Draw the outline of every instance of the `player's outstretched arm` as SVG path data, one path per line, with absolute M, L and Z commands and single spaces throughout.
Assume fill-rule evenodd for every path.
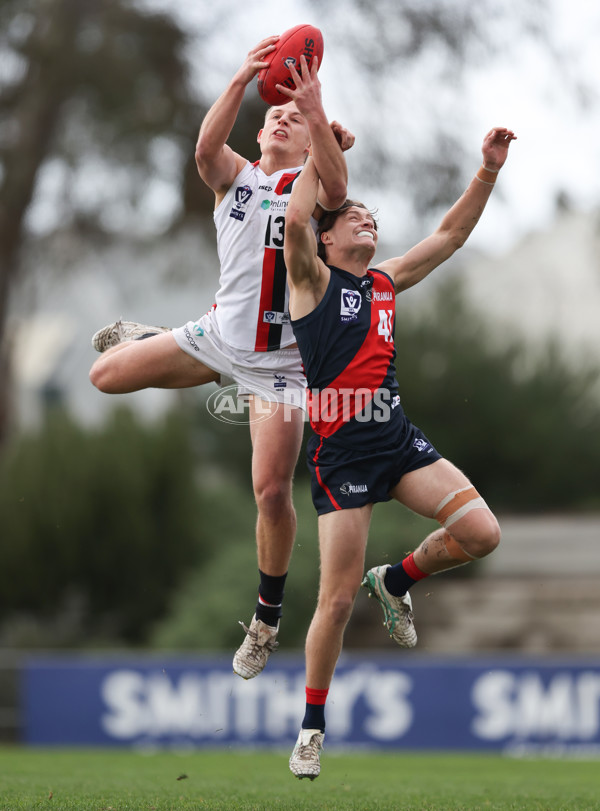
M 274 48 L 279 36 L 272 36 L 263 40 L 251 50 L 225 90 L 206 114 L 201 126 L 195 152 L 196 163 L 200 175 L 204 181 L 217 195 L 224 194 L 246 162 L 246 159 L 236 153 L 226 144 L 234 125 L 248 84 L 266 64 L 263 60 Z
M 319 178 L 313 159 L 309 157 L 302 171 L 294 184 L 286 212 L 284 250 L 284 257 L 287 270 L 290 293 L 290 315 L 295 321 L 313 310 L 321 299 L 327 286 L 329 270 L 317 256 L 317 242 L 311 223 L 311 216 L 315 207 L 319 185 Z
M 389 274 L 394 281 L 397 293 L 407 289 L 420 281 L 464 245 L 479 220 L 493 189 L 497 176 L 507 157 L 510 143 L 517 138 L 512 130 L 498 127 L 493 129 L 485 136 L 482 148 L 483 163 L 463 194 L 446 214 L 436 231 L 402 256 L 385 261 L 377 266 Z
M 300 57 L 300 71 L 292 64 L 289 68 L 295 83 L 295 88 L 288 88 L 282 85 L 277 85 L 277 89 L 296 103 L 298 109 L 306 119 L 311 141 L 311 151 L 320 180 L 318 199 L 324 208 L 333 210 L 342 205 L 347 197 L 348 170 L 343 152 L 354 144 L 354 136 L 337 122 L 329 123 L 322 104 L 321 85 L 318 76 L 318 57 L 314 57 L 309 71 L 305 56 Z

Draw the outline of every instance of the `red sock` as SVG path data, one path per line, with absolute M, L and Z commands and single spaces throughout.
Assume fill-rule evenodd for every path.
M 420 580 L 428 576 L 428 574 L 419 569 L 414 560 L 413 553 L 410 553 L 402 562 L 403 569 L 409 577 L 415 581 Z
M 321 705 L 325 705 L 328 694 L 328 689 L 315 689 L 307 687 L 305 688 L 306 696 L 306 700 L 308 704 Z

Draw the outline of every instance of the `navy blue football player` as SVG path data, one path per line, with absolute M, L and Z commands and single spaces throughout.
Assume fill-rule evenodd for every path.
M 314 503 L 318 513 L 321 565 L 319 600 L 306 640 L 306 710 L 300 734 L 289 763 L 294 775 L 313 779 L 320 773 L 320 754 L 325 730 L 325 702 L 360 581 L 381 604 L 390 636 L 402 647 L 409 648 L 417 644 L 409 588 L 420 579 L 488 555 L 499 544 L 500 530 L 496 519 L 467 476 L 437 452 L 426 436 L 407 419 L 401 406 L 395 374 L 394 324 L 396 295 L 422 280 L 463 245 L 480 218 L 515 135 L 510 129 L 493 128 L 485 137 L 482 149 L 483 163 L 461 198 L 450 209 L 435 232 L 403 255 L 370 267 L 377 247 L 377 226 L 373 217 L 363 204 L 348 199 L 342 207 L 321 217 L 316 236 L 309 222 L 317 197 L 319 176 L 310 158 L 292 190 L 286 217 L 285 257 L 290 291 L 290 315 L 307 376 L 309 413 L 314 433 L 307 448 Z M 412 554 L 394 566 L 376 566 L 363 577 L 368 530 L 373 503 L 395 499 L 420 515 L 436 519 L 442 526 L 427 537 Z

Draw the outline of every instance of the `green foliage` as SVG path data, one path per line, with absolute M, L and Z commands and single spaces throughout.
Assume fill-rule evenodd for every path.
M 235 650 L 244 637 L 236 622 L 241 620 L 249 624 L 256 601 L 259 580 L 254 539 L 255 505 L 247 492 L 231 488 L 217 511 L 219 517 L 214 525 L 216 538 L 225 542 L 218 543 L 212 560 L 191 573 L 174 598 L 170 615 L 159 623 L 150 641 L 154 647 L 171 649 Z M 309 482 L 306 478 L 296 483 L 294 499 L 298 522 L 296 540 L 286 586 L 285 609 L 279 639 L 286 648 L 302 648 L 318 595 L 319 561 L 317 519 L 311 499 Z M 373 514 L 367 557 L 373 563 L 396 562 L 415 547 L 425 535 L 433 529 L 432 523 L 395 504 L 377 506 Z M 354 644 L 354 633 L 347 640 L 349 648 Z M 231 499 L 235 504 L 235 510 L 230 509 Z
M 157 427 L 144 427 L 127 411 L 121 410 L 99 431 L 85 432 L 62 413 L 51 414 L 40 434 L 22 436 L 2 459 L 0 470 L 0 509 L 4 539 L 0 551 L 0 617 L 23 615 L 46 623 L 60 619 L 71 635 L 64 643 L 97 643 L 103 639 L 142 642 L 149 624 L 162 614 L 184 571 L 207 553 L 206 532 L 198 528 L 197 515 L 204 510 L 210 520 L 210 502 L 201 498 L 195 486 L 195 460 L 188 442 L 189 428 L 181 415 L 173 414 Z M 50 638 L 37 638 L 35 644 L 54 644 Z
M 600 506 L 596 483 L 600 457 L 600 410 L 595 393 L 598 370 L 571 370 L 552 345 L 536 364 L 527 355 L 526 347 L 514 340 L 501 348 L 481 316 L 470 309 L 456 284 L 440 287 L 430 315 L 405 311 L 399 297 L 396 337 L 400 391 L 405 409 L 441 452 L 468 474 L 495 511 L 573 510 Z M 218 456 L 226 481 L 237 483 L 227 494 L 235 503 L 235 512 L 222 505 L 225 514 L 219 519 L 219 538 L 223 539 L 209 563 L 194 571 L 178 593 L 169 616 L 161 622 L 152 638 L 153 645 L 177 649 L 196 648 L 234 650 L 242 639 L 236 620 L 250 621 L 257 594 L 258 578 L 253 531 L 256 510 L 251 496 L 249 444 L 239 443 L 246 426 L 223 426 L 214 422 L 204 426 L 205 442 Z M 285 615 L 279 638 L 286 647 L 301 647 L 315 606 L 318 588 L 318 551 L 317 524 L 302 450 L 297 470 L 294 500 L 298 518 L 297 537 L 286 588 Z M 419 517 L 394 502 L 374 508 L 366 557 L 367 566 L 398 562 L 438 525 Z M 353 620 L 346 633 L 346 647 L 363 646 L 371 627 L 368 609 L 363 610 L 361 592 Z M 444 575 L 463 577 L 477 574 L 475 565 Z M 531 371 L 522 372 L 527 360 Z
M 129 411 L 118 410 L 103 428 L 87 432 L 60 413 L 51 414 L 40 433 L 22 436 L 7 450 L 0 464 L 0 512 L 4 540 L 0 550 L 0 631 L 5 644 L 57 645 L 143 643 L 167 648 L 233 650 L 243 637 L 237 621 L 249 622 L 257 596 L 258 578 L 254 529 L 257 515 L 251 484 L 251 447 L 247 425 L 225 425 L 207 416 L 205 403 L 190 392 L 163 422 L 150 426 L 140 424 Z M 596 397 L 597 369 L 571 370 L 552 345 L 536 364 L 515 339 L 500 347 L 479 315 L 469 310 L 458 287 L 445 285 L 430 312 L 407 312 L 399 298 L 396 340 L 401 397 L 407 413 L 446 457 L 465 470 L 496 512 L 598 508 L 597 471 L 600 464 L 600 411 Z M 297 469 L 294 498 L 299 526 L 287 585 L 281 640 L 288 647 L 301 647 L 317 600 L 319 563 L 317 527 L 303 451 Z M 393 503 L 375 506 L 366 557 L 367 566 L 399 560 L 437 525 Z M 360 603 L 346 638 L 347 647 L 364 643 L 368 617 Z M 458 570 L 457 576 L 475 573 L 475 566 Z
M 516 337 L 498 345 L 483 316 L 467 305 L 459 284 L 449 283 L 438 288 L 433 306 L 428 311 L 408 312 L 399 296 L 396 334 L 398 376 L 403 406 L 410 419 L 424 431 L 439 451 L 466 472 L 494 509 L 531 512 L 549 510 L 599 509 L 600 503 L 596 475 L 600 464 L 600 407 L 597 387 L 600 371 L 598 365 L 573 370 L 556 347 L 550 343 L 539 357 L 532 359 L 530 350 Z
M 236 620 L 249 621 L 257 593 L 258 577 L 254 531 L 256 509 L 251 493 L 237 485 L 228 485 L 210 495 L 214 512 L 210 527 L 214 556 L 188 574 L 184 583 L 174 596 L 169 616 L 159 623 L 151 639 L 152 646 L 170 649 L 232 649 L 237 647 L 241 633 Z

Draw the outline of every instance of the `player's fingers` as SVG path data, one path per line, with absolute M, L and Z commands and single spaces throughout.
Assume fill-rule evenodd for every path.
M 298 82 L 301 78 L 300 74 L 297 69 L 296 65 L 291 58 L 290 61 L 286 63 L 286 67 L 287 66 L 294 79 L 295 83 L 298 84 Z
M 272 35 L 260 41 L 249 53 L 255 53 L 267 48 L 272 48 L 280 38 L 280 35 Z
M 306 59 L 306 58 L 303 53 L 300 57 L 300 70 L 302 78 L 303 78 L 307 77 L 309 73 L 308 66 Z
M 289 98 L 293 98 L 294 96 L 294 92 L 290 89 L 285 86 L 280 84 L 276 84 L 275 87 L 277 91 L 289 97 Z
M 276 47 L 274 46 L 269 46 L 269 47 L 248 55 L 248 60 L 252 65 L 254 67 L 259 69 L 265 67 L 269 65 L 269 61 L 264 61 L 269 53 Z
M 351 133 L 347 131 L 345 136 L 343 140 L 342 147 L 343 151 L 350 149 L 354 145 L 355 141 L 355 136 Z

